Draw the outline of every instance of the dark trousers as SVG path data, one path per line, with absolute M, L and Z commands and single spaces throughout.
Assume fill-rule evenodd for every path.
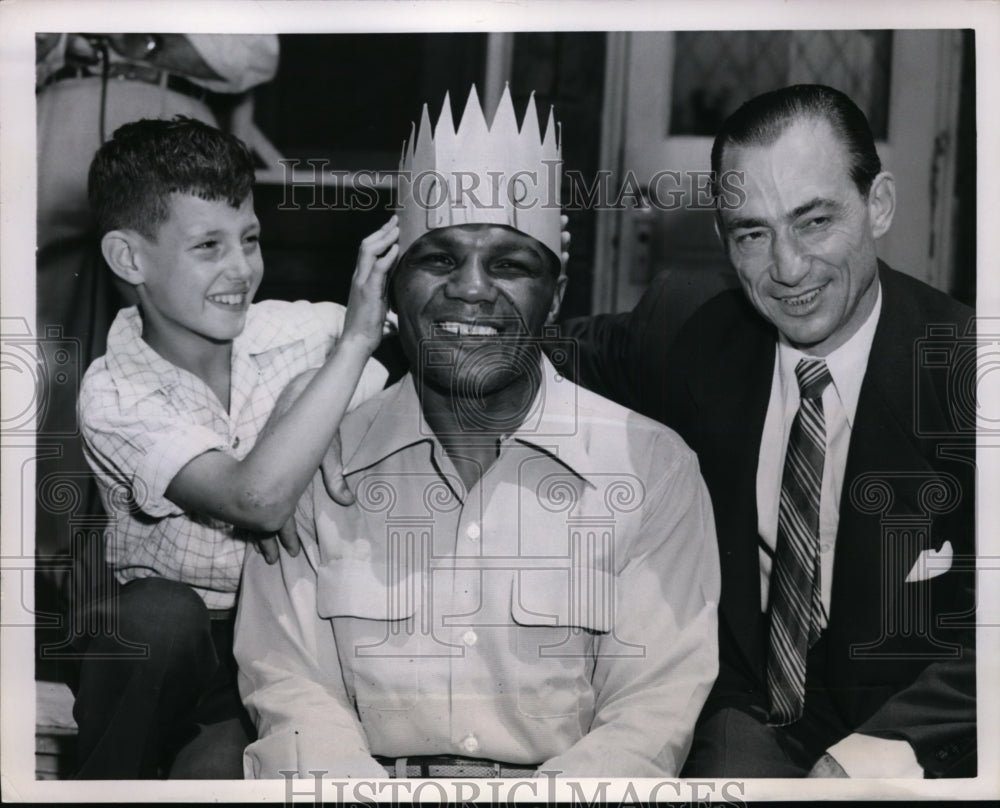
M 710 700 L 698 721 L 691 750 L 682 773 L 684 777 L 792 778 L 805 776 L 827 749 L 853 731 L 843 722 L 830 697 L 825 675 L 826 640 L 822 637 L 808 654 L 805 703 L 803 715 L 798 721 L 783 727 L 768 726 L 766 695 L 763 703 L 741 703 L 737 698 L 714 702 Z
M 79 779 L 141 779 L 162 777 L 227 779 L 242 777 L 242 751 L 254 736 L 253 727 L 240 701 L 236 683 L 236 664 L 232 653 L 233 617 L 212 615 L 200 597 L 187 585 L 159 578 L 145 578 L 120 586 L 112 597 L 90 606 L 91 625 L 117 625 L 117 633 L 97 632 L 82 641 L 83 659 L 79 668 L 74 715 L 78 725 Z M 109 619 L 109 610 L 116 612 L 116 619 Z

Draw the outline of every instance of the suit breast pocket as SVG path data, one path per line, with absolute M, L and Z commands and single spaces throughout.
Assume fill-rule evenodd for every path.
M 945 540 L 939 549 L 933 547 L 924 549 L 918 556 L 905 579 L 905 583 L 917 583 L 937 578 L 949 572 L 953 566 L 954 551 L 950 541 Z

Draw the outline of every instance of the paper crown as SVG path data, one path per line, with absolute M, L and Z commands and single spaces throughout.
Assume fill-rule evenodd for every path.
M 561 149 L 551 108 L 543 141 L 533 93 L 530 99 L 519 131 L 508 86 L 504 89 L 490 126 L 486 122 L 476 90 L 472 85 L 457 131 L 453 124 L 449 95 L 445 97 L 433 136 L 426 103 L 423 108 L 419 129 L 412 128 L 409 143 L 404 142 L 397 185 L 397 209 L 400 229 L 399 246 L 401 255 L 419 238 L 430 230 L 456 225 L 485 223 L 509 226 L 538 240 L 558 257 L 561 252 L 560 188 L 562 168 Z

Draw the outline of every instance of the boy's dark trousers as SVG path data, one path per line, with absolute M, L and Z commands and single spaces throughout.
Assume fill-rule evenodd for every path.
M 234 613 L 211 613 L 197 594 L 185 584 L 153 577 L 118 585 L 111 596 L 88 606 L 87 625 L 117 625 L 117 633 L 99 632 L 80 637 L 78 647 L 84 654 L 79 668 L 74 715 L 79 728 L 77 777 L 84 779 L 143 779 L 165 777 L 192 779 L 242 779 L 242 751 L 254 737 L 254 729 L 240 701 L 236 683 L 236 664 L 232 654 Z

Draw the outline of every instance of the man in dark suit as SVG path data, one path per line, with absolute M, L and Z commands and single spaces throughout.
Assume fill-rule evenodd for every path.
M 720 615 L 720 675 L 699 720 L 685 775 L 760 777 L 831 776 L 875 777 L 970 776 L 976 772 L 974 628 L 974 457 L 970 432 L 956 422 L 956 399 L 954 356 L 970 356 L 972 310 L 877 260 L 875 242 L 892 224 L 895 202 L 894 178 L 883 171 L 865 115 L 844 95 L 825 86 L 799 85 L 754 98 L 727 120 L 713 145 L 719 235 L 742 288 L 716 296 L 693 315 L 670 346 L 663 344 L 664 295 L 646 298 L 629 314 L 571 322 L 563 334 L 578 337 L 582 382 L 676 429 L 696 452 L 714 504 L 722 568 Z

